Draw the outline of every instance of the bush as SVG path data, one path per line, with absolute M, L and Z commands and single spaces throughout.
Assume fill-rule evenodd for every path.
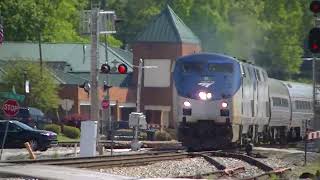
M 168 132 L 164 131 L 162 132 L 158 130 L 155 132 L 155 140 L 158 141 L 169 141 L 173 138 L 171 136 Z
M 66 126 L 71 126 L 79 128 L 81 127 L 81 121 L 84 121 L 89 120 L 89 116 L 85 114 L 75 114 L 77 113 L 69 115 L 68 115 L 64 117 L 63 118 L 63 124 L 68 125 Z
M 56 134 L 60 134 L 61 132 L 61 127 L 59 125 L 55 124 L 47 124 L 49 125 L 45 125 L 44 128 L 45 130 L 55 132 Z
M 64 126 L 63 129 L 63 134 L 67 137 L 74 139 L 76 139 L 80 137 L 80 130 L 78 128 L 69 126 Z

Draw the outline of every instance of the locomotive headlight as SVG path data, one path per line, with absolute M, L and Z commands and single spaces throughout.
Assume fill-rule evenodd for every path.
M 201 100 L 206 100 L 207 98 L 207 94 L 204 92 L 199 92 L 199 94 L 198 94 Z
M 187 108 L 191 107 L 191 103 L 188 101 L 184 101 L 184 103 L 183 103 L 185 107 L 189 107 Z
M 228 103 L 226 102 L 222 102 L 221 104 L 222 108 L 227 108 L 228 107 Z
M 207 93 L 206 95 L 207 99 L 211 99 L 212 98 L 212 94 L 211 93 Z

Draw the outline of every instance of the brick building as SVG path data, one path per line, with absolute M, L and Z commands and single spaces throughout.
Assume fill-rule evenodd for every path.
M 150 65 L 159 67 L 155 69 L 144 69 L 142 86 L 141 108 L 146 114 L 147 121 L 151 123 L 160 124 L 166 126 L 174 127 L 175 117 L 173 117 L 174 89 L 173 79 L 171 73 L 176 59 L 181 56 L 199 52 L 201 50 L 200 41 L 193 33 L 175 13 L 168 5 L 162 12 L 149 23 L 143 31 L 139 33 L 133 45 L 133 64 L 138 65 L 140 58 L 144 60 L 144 65 L 148 66 Z M 137 85 L 137 71 L 134 69 L 133 76 L 133 84 Z

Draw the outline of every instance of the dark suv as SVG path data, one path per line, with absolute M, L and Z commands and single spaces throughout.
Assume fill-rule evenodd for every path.
M 4 139 L 6 128 L 7 130 L 7 134 L 4 148 L 19 148 L 24 147 L 24 142 L 29 142 L 31 146 L 34 151 L 38 150 L 43 151 L 47 150 L 50 147 L 57 144 L 57 134 L 53 132 L 42 130 L 38 130 L 30 127 L 26 125 L 25 124 L 15 120 L 0 120 L 0 149 L 1 147 Z
M 19 111 L 17 115 L 14 119 L 15 119 L 31 127 L 36 128 L 42 129 L 46 123 L 52 123 L 46 119 L 44 113 L 39 109 L 32 107 L 27 107 L 29 108 L 24 107 L 20 107 Z

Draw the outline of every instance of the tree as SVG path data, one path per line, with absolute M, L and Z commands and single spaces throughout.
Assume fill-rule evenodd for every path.
M 0 1 L 0 10 L 1 14 L 4 18 L 5 38 L 8 41 L 37 41 L 40 32 L 42 35 L 42 39 L 47 42 L 75 41 L 80 41 L 81 37 L 76 32 L 76 27 L 78 26 L 79 18 L 79 10 L 76 9 L 85 7 L 86 0 L 82 0 L 78 2 L 67 0 L 54 1 L 48 0 L 26 0 L 22 1 L 18 0 L 11 0 L 9 1 Z
M 24 1 L 16 0 L 12 0 L 8 1 L 0 1 L 0 10 L 1 14 L 4 18 L 5 38 L 6 41 L 39 41 L 39 34 L 41 34 L 41 38 L 43 42 L 79 42 L 86 43 L 90 42 L 90 36 L 81 36 L 78 31 L 80 22 L 80 16 L 81 10 L 85 9 L 89 4 L 89 0 L 80 0 L 76 1 L 72 0 L 22 0 Z M 119 47 L 122 43 L 112 36 L 108 36 L 108 43 L 113 46 Z
M 266 67 L 271 76 L 278 78 L 284 79 L 288 79 L 293 74 L 299 72 L 300 65 L 302 62 L 301 58 L 303 54 L 303 42 L 301 41 L 303 34 L 301 31 L 303 24 L 302 20 L 303 18 L 303 12 L 301 7 L 302 5 L 300 1 L 280 0 L 265 0 L 265 6 L 262 18 L 269 24 L 269 27 L 264 35 L 264 50 L 259 54 L 262 55 L 255 58 L 260 58 L 260 63 Z
M 24 74 L 25 72 L 30 83 L 30 93 L 28 94 L 27 101 L 29 106 L 38 108 L 47 113 L 50 110 L 57 109 L 59 101 L 58 94 L 58 85 L 53 78 L 52 73 L 48 69 L 44 67 L 42 75 L 40 75 L 40 67 L 38 63 L 28 61 L 18 60 L 20 61 L 14 60 L 14 63 L 9 61 L 8 62 L 3 69 L 7 72 L 3 75 L 3 80 L 5 83 L 5 89 L 10 92 L 13 86 L 14 86 L 18 94 L 25 94 L 24 85 Z

